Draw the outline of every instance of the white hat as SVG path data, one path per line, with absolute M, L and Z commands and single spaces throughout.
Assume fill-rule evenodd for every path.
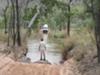
M 48 26 L 49 25 L 45 24 L 42 26 L 48 28 Z

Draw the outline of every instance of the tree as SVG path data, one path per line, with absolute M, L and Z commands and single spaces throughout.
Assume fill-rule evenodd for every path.
M 4 10 L 4 14 L 5 26 L 5 35 L 7 32 L 7 18 L 6 14 L 7 8 Z
M 68 5 L 68 16 L 67 29 L 67 35 L 70 36 L 70 27 L 71 17 L 70 12 L 71 14 L 71 7 L 70 7 L 72 0 L 69 0 Z
M 8 27 L 8 47 L 11 39 L 13 43 L 12 45 L 15 46 L 16 42 L 16 26 L 15 19 L 16 21 L 16 17 L 15 13 L 16 15 L 15 11 L 16 13 L 15 6 L 15 1 L 14 0 L 10 0 L 11 4 L 11 8 L 9 5 L 10 11 L 10 18 L 9 23 L 7 27 Z
M 100 62 L 100 0 L 96 0 L 95 3 L 95 24 L 96 22 L 95 29 L 95 35 L 97 48 L 98 60 L 99 64 Z
M 16 37 L 15 24 L 15 15 L 16 17 L 15 13 L 15 9 L 14 0 L 11 0 L 12 8 L 12 14 L 11 12 L 12 16 L 12 20 L 11 18 L 12 22 L 12 29 L 11 27 L 12 31 L 12 36 L 13 42 L 13 46 L 15 46 L 16 41 Z
M 4 21 L 5 25 L 5 35 L 7 32 L 7 14 L 6 16 L 7 12 L 7 11 L 9 7 L 9 1 L 7 0 L 7 4 L 5 8 L 3 9 L 4 15 L 4 19 L 5 23 Z
M 9 10 L 10 8 L 9 13 L 10 11 L 10 15 L 9 18 L 10 16 L 9 24 L 7 24 L 8 26 L 7 25 L 8 31 L 8 47 L 10 45 L 10 41 L 11 39 L 13 43 L 12 44 L 14 47 L 16 43 L 18 46 L 21 46 L 21 42 L 20 29 L 20 25 L 19 21 L 20 23 L 19 18 L 19 9 L 18 0 L 10 0 L 11 4 L 10 2 L 11 6 L 9 4 Z
M 88 3 L 85 2 L 87 1 L 84 0 L 85 3 L 88 8 L 89 11 L 92 15 L 93 19 L 95 22 L 94 31 L 95 29 L 95 36 L 97 49 L 98 63 L 100 63 L 100 0 L 89 0 L 91 4 L 91 5 L 90 7 Z
M 16 28 L 17 34 L 17 42 L 18 46 L 21 46 L 21 41 L 20 30 L 20 26 L 19 13 L 19 7 L 18 0 L 16 0 L 16 16 L 17 20 L 16 18 L 17 24 L 16 23 L 17 30 Z

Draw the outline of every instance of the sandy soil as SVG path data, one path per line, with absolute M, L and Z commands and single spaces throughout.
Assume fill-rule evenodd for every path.
M 2 55 L 1 57 L 0 55 L 0 75 L 80 75 L 78 70 L 76 66 L 75 67 L 75 63 L 73 59 L 68 60 L 68 61 L 61 65 L 57 65 L 45 64 L 41 63 L 43 64 L 39 63 L 26 63 L 16 62 L 11 59 L 10 58 L 5 56 L 6 55 Z

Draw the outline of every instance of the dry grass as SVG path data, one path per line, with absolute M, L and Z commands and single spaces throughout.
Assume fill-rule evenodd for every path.
M 64 33 L 60 32 L 59 34 L 59 32 L 55 34 L 60 37 L 57 37 L 55 39 L 53 36 L 54 36 L 55 33 L 53 33 L 53 35 L 50 35 L 53 37 L 53 38 L 50 38 L 59 45 L 56 46 L 58 47 L 56 48 L 60 48 L 60 49 L 63 53 L 63 58 L 66 59 L 73 57 L 78 63 L 79 69 L 82 74 L 83 75 L 100 75 L 100 65 L 98 65 L 97 60 L 97 54 L 96 45 L 95 41 L 94 34 L 91 30 L 90 33 L 88 30 L 84 28 L 84 29 L 77 30 L 73 30 L 71 31 L 71 35 L 68 39 L 68 37 L 64 38 L 66 37 L 61 37 L 60 36 L 63 36 L 61 35 L 65 36 L 64 35 Z
M 0 30 L 0 42 L 6 42 L 7 40 L 7 36 L 8 35 L 4 34 L 4 32 Z
M 71 56 L 72 56 L 77 60 L 79 61 L 83 59 L 84 57 L 85 56 L 89 54 L 90 51 L 91 53 L 94 52 L 93 56 L 94 55 L 96 55 L 96 49 L 94 36 L 92 31 L 92 33 L 87 32 L 89 31 L 85 29 L 82 29 L 78 30 L 78 31 L 74 29 L 74 30 L 71 31 L 71 36 L 69 37 L 65 37 L 66 35 L 64 34 L 67 34 L 63 31 L 59 31 L 53 32 L 50 33 L 49 38 L 51 40 L 53 40 L 53 42 L 57 43 L 57 44 L 56 48 L 60 49 L 63 54 L 65 60 L 66 59 L 67 59 Z

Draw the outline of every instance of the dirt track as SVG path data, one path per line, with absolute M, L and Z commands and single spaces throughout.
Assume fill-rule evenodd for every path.
M 62 65 L 57 65 L 43 64 L 33 63 L 27 64 L 29 63 L 24 63 L 16 62 L 9 58 L 4 56 L 3 54 L 1 57 L 0 55 L 0 75 L 80 75 L 75 65 L 75 61 L 74 63 L 73 59 L 71 59 L 66 62 Z

